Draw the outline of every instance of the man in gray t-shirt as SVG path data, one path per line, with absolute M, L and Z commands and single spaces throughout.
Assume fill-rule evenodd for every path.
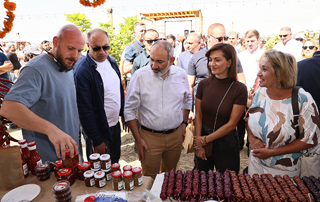
M 37 145 L 37 150 L 43 161 L 56 161 L 59 157 L 65 158 L 65 148 L 69 147 L 71 151 L 71 156 L 78 151 L 79 120 L 76 101 L 76 96 L 73 77 L 73 72 L 71 71 L 81 52 L 84 47 L 85 42 L 81 32 L 75 25 L 66 25 L 60 29 L 57 35 L 53 39 L 53 49 L 47 54 L 43 54 L 29 61 L 20 74 L 19 78 L 6 96 L 0 111 L 1 115 L 7 118 L 23 128 L 23 136 L 28 142 L 32 141 L 36 141 Z

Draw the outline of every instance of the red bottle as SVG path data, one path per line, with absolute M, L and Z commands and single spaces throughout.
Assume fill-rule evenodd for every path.
M 23 140 L 19 140 L 18 142 L 20 146 L 21 152 L 21 157 L 26 160 L 23 161 L 26 161 L 28 166 L 28 171 L 29 171 L 31 167 L 30 166 L 29 160 L 30 158 L 30 153 L 27 146 L 27 140 L 25 139 L 21 139 Z
M 35 175 L 36 175 L 35 170 L 36 166 L 43 163 L 42 162 L 40 155 L 37 153 L 36 146 L 36 142 L 33 141 L 33 142 L 28 143 L 27 145 L 30 152 L 30 161 L 29 159 L 31 169 L 30 169 L 32 174 Z

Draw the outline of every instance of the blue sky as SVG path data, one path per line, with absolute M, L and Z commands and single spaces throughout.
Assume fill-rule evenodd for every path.
M 92 28 L 98 27 L 98 22 L 108 22 L 109 20 L 106 9 L 113 6 L 114 22 L 117 32 L 117 25 L 123 21 L 123 17 L 138 15 L 141 13 L 150 12 L 176 11 L 187 10 L 196 10 L 201 9 L 203 16 L 204 33 L 206 33 L 208 26 L 213 23 L 218 22 L 224 24 L 228 32 L 232 29 L 243 34 L 249 29 L 257 29 L 261 35 L 265 35 L 278 33 L 281 27 L 286 26 L 290 26 L 294 33 L 298 31 L 304 31 L 306 28 L 316 30 L 320 30 L 320 19 L 319 11 L 320 0 L 223 0 L 225 1 L 217 0 L 185 0 L 181 1 L 163 0 L 159 1 L 149 0 L 106 0 L 105 4 L 96 8 L 90 8 L 82 6 L 78 0 L 11 0 L 17 4 L 17 8 L 15 12 L 16 17 L 13 29 L 4 39 L 13 38 L 17 38 L 17 33 L 20 33 L 20 38 L 30 41 L 34 43 L 38 43 L 45 39 L 51 40 L 61 26 L 68 23 L 64 14 L 69 14 L 78 12 L 85 13 L 87 17 L 92 23 Z M 190 29 L 190 22 L 183 22 L 179 23 L 167 23 L 167 33 L 178 34 L 182 35 L 184 29 Z M 158 22 L 157 27 L 158 31 L 162 31 L 164 27 L 163 23 Z M 0 15 L 5 17 L 5 9 L 1 6 L 0 11 Z M 151 24 L 147 24 L 147 28 L 151 28 Z

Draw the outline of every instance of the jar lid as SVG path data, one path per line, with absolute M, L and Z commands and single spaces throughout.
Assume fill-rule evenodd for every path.
M 105 173 L 103 171 L 99 171 L 95 173 L 94 176 L 95 178 L 99 179 L 105 177 Z
M 133 173 L 136 174 L 141 173 L 141 170 L 143 170 L 139 167 L 134 167 L 132 170 Z
M 123 173 L 123 177 L 126 178 L 132 177 L 132 173 L 133 175 L 132 171 L 126 171 Z
M 36 168 L 35 172 L 38 173 L 45 172 L 49 170 L 50 169 L 48 164 L 46 163 L 42 164 L 40 164 L 36 166 Z
M 127 165 L 123 167 L 123 171 L 131 171 L 132 170 L 132 166 L 131 165 Z
M 120 168 L 120 164 L 119 163 L 115 163 L 111 165 L 112 170 L 113 169 L 116 169 Z
M 89 158 L 91 160 L 95 160 L 99 159 L 100 155 L 99 153 L 94 153 L 90 155 Z
M 94 171 L 90 170 L 86 171 L 85 171 L 83 175 L 85 178 L 90 178 L 94 175 Z
M 54 167 L 62 167 L 63 165 L 62 160 L 57 160 L 54 165 L 56 166 Z
M 30 142 L 26 145 L 29 147 L 35 146 L 36 144 L 36 142 L 34 141 Z
M 114 171 L 112 174 L 113 179 L 114 178 L 118 178 L 121 177 L 121 173 L 122 175 L 121 171 Z
M 27 140 L 25 139 L 20 139 L 22 140 L 18 140 L 18 142 L 19 144 L 23 144 L 27 143 Z
M 69 188 L 70 190 L 70 183 L 67 181 L 59 181 L 55 183 L 52 187 L 52 189 L 55 194 L 61 192 L 68 191 Z
M 91 163 L 89 162 L 82 162 L 78 164 L 78 169 L 83 170 L 89 169 L 89 168 L 91 165 Z
M 100 156 L 100 160 L 102 161 L 106 161 L 110 160 L 110 155 L 108 154 L 104 154 Z
M 66 176 L 70 174 L 71 174 L 72 170 L 73 169 L 67 168 L 63 168 L 59 170 L 58 173 L 59 176 Z
M 96 172 L 100 170 L 99 168 L 97 169 L 95 169 L 91 168 L 92 171 Z

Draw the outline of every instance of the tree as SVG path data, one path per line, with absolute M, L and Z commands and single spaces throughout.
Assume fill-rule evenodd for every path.
M 71 22 L 79 28 L 81 32 L 85 32 L 91 29 L 92 22 L 91 24 L 90 20 L 86 19 L 86 15 L 81 13 L 75 13 L 73 14 L 65 14 L 66 18 L 67 16 L 67 21 Z
M 279 35 L 276 35 L 274 36 L 266 42 L 265 46 L 264 47 L 265 51 L 266 50 L 272 49 L 275 45 L 277 41 L 278 42 L 280 39 Z

